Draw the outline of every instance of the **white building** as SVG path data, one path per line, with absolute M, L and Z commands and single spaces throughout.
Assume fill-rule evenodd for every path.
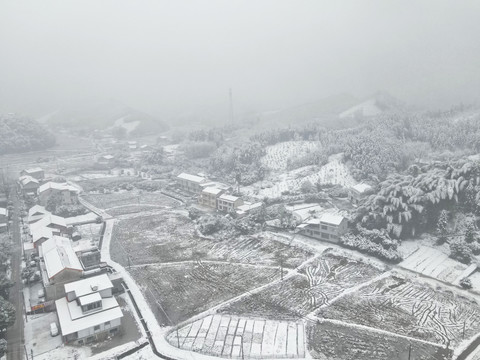
M 350 200 L 354 205 L 358 205 L 358 204 L 362 199 L 366 197 L 367 194 L 371 193 L 372 189 L 373 189 L 372 186 L 368 185 L 369 184 L 360 183 L 350 188 L 349 195 Z
M 243 202 L 242 198 L 236 196 L 225 194 L 223 194 L 217 198 L 217 209 L 221 211 L 226 212 L 235 211 L 239 206 L 243 205 L 244 202 Z
M 347 232 L 348 228 L 348 222 L 346 218 L 341 215 L 337 214 L 329 213 L 324 213 L 318 218 L 313 218 L 298 226 L 299 231 L 305 235 L 319 239 L 326 240 L 334 242 L 338 242 L 340 236 Z
M 64 285 L 70 282 L 75 281 L 80 279 L 83 273 L 83 268 L 80 261 L 73 249 L 70 239 L 56 236 L 46 241 L 41 245 L 40 254 L 43 260 L 40 264 L 43 282 L 45 289 L 46 300 L 53 300 L 64 296 Z
M 37 190 L 39 203 L 44 206 L 46 206 L 51 196 L 58 196 L 60 200 L 62 205 L 69 205 L 78 203 L 78 194 L 79 190 L 73 186 L 66 183 L 47 182 L 47 183 L 41 185 Z
M 50 214 L 50 212 L 46 210 L 44 206 L 38 205 L 34 205 L 33 207 L 29 209 L 28 214 L 28 223 L 31 224 L 36 222 L 40 220 L 46 216 L 44 215 Z
M 73 282 L 65 285 L 65 292 L 66 296 L 56 301 L 57 314 L 59 319 L 60 329 L 63 339 L 67 343 L 73 343 L 80 345 L 94 341 L 103 339 L 118 332 L 121 326 L 121 319 L 123 315 L 118 303 L 112 293 L 113 285 L 107 275 L 101 275 Z
M 203 177 L 189 174 L 185 173 L 182 173 L 177 176 L 177 183 L 179 187 L 186 191 L 199 194 L 202 190 L 200 184 L 207 182 L 207 179 Z

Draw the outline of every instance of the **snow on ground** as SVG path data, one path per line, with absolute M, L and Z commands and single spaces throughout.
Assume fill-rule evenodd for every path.
M 366 101 L 355 106 L 339 114 L 339 118 L 343 118 L 354 117 L 358 115 L 367 117 L 372 116 L 379 115 L 382 111 L 376 104 L 376 99 L 373 98 Z
M 285 170 L 287 167 L 287 161 L 290 157 L 294 156 L 299 157 L 305 155 L 319 146 L 319 142 L 309 141 L 287 141 L 266 147 L 266 154 L 261 160 L 262 164 L 272 170 Z
M 66 221 L 67 225 L 71 225 L 84 224 L 94 222 L 96 221 L 97 216 L 94 212 L 89 212 L 89 213 L 73 217 L 66 218 Z
M 136 128 L 140 123 L 140 121 L 139 120 L 135 121 L 127 122 L 124 121 L 125 118 L 123 117 L 118 119 L 114 122 L 114 126 L 117 126 L 122 127 L 129 133 L 136 129 Z
M 304 323 L 292 321 L 280 321 L 246 318 L 235 316 L 217 314 L 207 316 L 170 333 L 168 339 L 171 344 L 186 350 L 227 358 L 259 357 L 264 358 L 303 358 L 305 354 L 305 343 L 299 340 L 305 337 Z
M 399 266 L 422 274 L 426 276 L 432 277 L 442 281 L 454 284 L 457 279 L 466 270 L 467 266 L 450 258 L 447 254 L 437 249 L 426 246 L 419 246 L 417 250 L 412 253 L 404 261 L 399 264 Z
M 30 355 L 33 349 L 34 359 L 40 359 L 41 354 L 44 354 L 52 350 L 62 346 L 62 340 L 60 335 L 53 337 L 50 334 L 50 324 L 54 322 L 58 324 L 57 316 L 55 312 L 40 314 L 27 316 L 27 322 L 25 322 L 24 327 L 25 344 L 28 354 Z
M 278 174 L 274 174 L 268 179 L 250 186 L 242 188 L 243 191 L 252 196 L 260 198 L 266 197 L 273 198 L 280 197 L 284 191 L 298 191 L 304 181 L 309 181 L 313 184 L 319 183 L 322 184 L 337 184 L 345 187 L 349 187 L 353 186 L 357 183 L 350 174 L 349 170 L 345 164 L 341 162 L 342 154 L 331 155 L 328 163 L 322 167 L 317 172 L 315 166 L 309 166 Z

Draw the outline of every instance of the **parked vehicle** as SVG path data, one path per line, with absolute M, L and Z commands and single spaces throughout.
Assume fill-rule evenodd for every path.
M 52 337 L 54 337 L 58 335 L 59 334 L 57 324 L 54 322 L 50 324 L 50 333 Z

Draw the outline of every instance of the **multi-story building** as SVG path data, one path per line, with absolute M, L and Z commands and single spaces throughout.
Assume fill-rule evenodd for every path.
M 223 194 L 217 198 L 217 208 L 219 211 L 228 212 L 236 211 L 236 209 L 244 203 L 242 199 L 242 198 L 236 196 L 225 194 Z
M 217 198 L 224 193 L 224 190 L 214 187 L 205 187 L 201 192 L 198 200 L 199 204 L 212 208 L 216 209 L 217 207 Z
M 319 218 L 315 218 L 308 220 L 302 224 L 297 227 L 302 234 L 312 237 L 320 239 L 334 242 L 338 242 L 340 236 L 347 232 L 348 228 L 348 224 L 347 219 L 340 215 L 336 214 L 328 213 L 323 213 Z
M 202 186 L 201 188 L 200 184 L 207 182 L 207 179 L 203 177 L 189 174 L 185 173 L 182 173 L 177 176 L 177 183 L 180 188 L 186 191 L 193 193 L 198 194 L 202 191 Z
M 78 203 L 78 189 L 73 186 L 66 183 L 47 182 L 39 187 L 37 191 L 39 203 L 43 206 L 45 206 L 48 204 L 48 200 L 53 196 L 58 196 L 59 202 L 63 205 L 70 205 Z
M 65 296 L 55 302 L 59 321 L 60 329 L 64 342 L 81 345 L 95 341 L 104 339 L 119 332 L 121 328 L 121 321 L 123 314 L 117 301 L 112 292 L 114 286 L 106 274 L 96 276 L 65 284 L 64 289 Z

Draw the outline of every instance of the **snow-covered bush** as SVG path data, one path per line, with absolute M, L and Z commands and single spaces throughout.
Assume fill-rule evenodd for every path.
M 449 243 L 450 247 L 450 257 L 461 262 L 465 264 L 469 264 L 471 262 L 473 255 L 472 249 L 468 246 L 469 245 L 462 240 L 464 239 L 455 239 L 457 240 L 453 240 Z
M 463 278 L 460 280 L 460 284 L 463 288 L 467 289 L 471 289 L 472 287 L 472 283 L 470 279 L 468 278 Z

